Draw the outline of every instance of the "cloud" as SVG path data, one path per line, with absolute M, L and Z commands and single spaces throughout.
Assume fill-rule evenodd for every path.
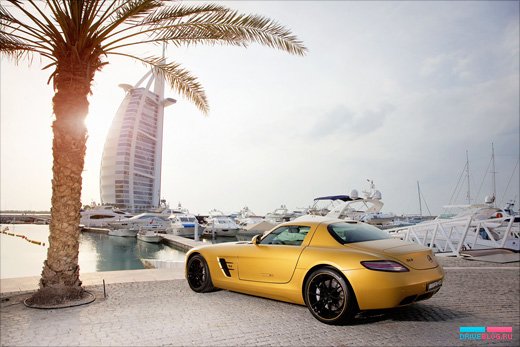
M 309 130 L 308 135 L 315 137 L 329 137 L 344 136 L 355 137 L 368 134 L 374 132 L 383 126 L 389 114 L 396 109 L 394 105 L 387 103 L 383 103 L 376 108 L 364 110 L 360 112 L 356 112 L 343 105 L 341 105 L 327 112 L 322 116 L 317 118 L 312 126 Z
M 460 52 L 456 52 L 448 54 L 444 53 L 431 57 L 427 57 L 424 61 L 420 70 L 420 76 L 428 77 L 436 81 L 443 81 L 451 84 L 455 82 L 463 81 L 471 79 L 474 75 L 471 68 L 472 58 L 467 54 Z

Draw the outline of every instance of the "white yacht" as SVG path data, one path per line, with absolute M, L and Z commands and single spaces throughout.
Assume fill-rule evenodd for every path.
M 277 224 L 272 223 L 263 219 L 251 218 L 250 221 L 245 224 L 240 225 L 240 229 L 237 236 L 243 237 L 238 240 L 250 240 L 252 236 L 258 235 L 270 230 L 274 228 Z
M 435 220 L 444 220 L 462 218 L 470 216 L 475 220 L 481 220 L 493 218 L 499 218 L 509 214 L 503 210 L 499 208 L 494 207 L 490 198 L 486 196 L 486 202 L 483 204 L 453 205 L 449 205 L 443 206 L 443 211 L 440 215 L 435 218 Z
M 244 218 L 236 219 L 237 223 L 237 224 L 241 230 L 244 230 L 251 226 L 265 221 L 263 217 L 259 216 L 251 216 Z M 275 224 L 270 223 L 273 225 Z
M 159 243 L 162 239 L 162 238 L 161 234 L 154 230 L 150 230 L 142 229 L 137 232 L 137 239 L 145 242 L 152 243 Z
M 261 234 L 266 231 L 272 229 L 276 224 L 265 220 L 263 216 L 258 216 L 253 212 L 246 206 L 238 213 L 235 219 L 239 227 L 238 236 L 241 236 L 245 237 L 245 240 L 249 240 L 253 235 Z M 242 237 L 238 239 L 242 241 Z
M 290 212 L 286 206 L 287 205 L 282 205 L 278 208 L 277 208 L 272 212 L 267 213 L 264 219 L 269 222 L 275 224 L 279 224 L 284 222 L 289 221 L 295 218 L 295 216 L 294 212 Z
M 384 205 L 380 191 L 375 189 L 374 182 L 369 180 L 370 184 L 370 189 L 363 192 L 365 197 L 359 197 L 358 190 L 352 190 L 350 195 L 325 196 L 314 199 L 314 204 L 309 210 L 309 214 L 319 215 L 341 219 L 350 219 L 365 222 L 381 228 L 390 225 L 396 217 L 394 213 L 386 213 L 380 212 Z
M 109 236 L 128 237 L 136 237 L 139 230 L 140 229 L 120 228 L 118 229 L 113 229 L 109 230 L 108 234 Z
M 158 208 L 151 210 L 147 211 L 153 213 L 158 213 L 162 215 L 171 216 L 171 215 L 189 213 L 187 209 L 183 207 L 181 203 L 179 202 L 176 208 L 170 208 L 168 202 L 167 204 L 166 200 L 161 200 L 161 206 Z
M 246 206 L 240 210 L 236 215 L 234 219 L 237 224 L 241 230 L 246 228 L 247 226 L 259 223 L 263 221 L 265 217 L 259 216 L 258 216 Z
M 124 220 L 116 221 L 108 223 L 108 227 L 112 229 L 125 229 L 136 230 L 136 232 L 140 229 L 147 229 L 164 230 L 166 233 L 171 227 L 171 222 L 168 214 L 145 212 Z
M 204 231 L 204 235 L 210 235 L 231 237 L 235 237 L 240 229 L 233 219 L 219 211 L 215 209 L 209 212 L 209 215 L 206 219 L 206 223 Z
M 204 232 L 204 226 L 200 225 L 195 215 L 188 212 L 178 213 L 172 214 L 169 218 L 171 222 L 171 232 L 175 235 L 185 237 L 194 237 L 195 233 L 195 229 L 198 228 L 198 232 L 199 236 Z
M 104 205 L 94 205 L 93 207 L 85 209 L 80 212 L 81 216 L 80 220 L 80 224 L 86 227 L 91 227 L 100 228 L 107 227 L 109 222 L 124 221 L 132 217 L 133 215 L 125 211 L 117 209 L 112 206 Z

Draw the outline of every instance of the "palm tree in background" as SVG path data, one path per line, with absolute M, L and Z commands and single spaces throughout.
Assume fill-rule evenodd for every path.
M 245 46 L 254 42 L 298 55 L 304 55 L 307 49 L 289 30 L 267 18 L 255 15 L 244 15 L 223 6 L 212 4 L 183 4 L 158 0 L 8 0 L 0 9 L 0 53 L 18 63 L 24 59 L 30 61 L 37 55 L 50 62 L 43 69 L 50 68 L 52 72 L 49 79 L 53 84 L 55 94 L 52 101 L 55 118 L 52 125 L 53 135 L 53 168 L 50 233 L 48 254 L 43 268 L 38 291 L 33 294 L 28 303 L 35 304 L 55 304 L 70 300 L 79 300 L 86 294 L 80 282 L 78 264 L 82 178 L 86 148 L 87 130 L 84 122 L 88 112 L 89 103 L 87 98 L 96 72 L 108 63 L 108 58 L 113 55 L 123 56 L 134 59 L 156 70 L 178 93 L 194 103 L 206 115 L 209 109 L 204 90 L 194 77 L 177 63 L 164 61 L 160 56 L 135 56 L 135 46 L 166 43 L 175 46 L 202 44 L 219 44 Z

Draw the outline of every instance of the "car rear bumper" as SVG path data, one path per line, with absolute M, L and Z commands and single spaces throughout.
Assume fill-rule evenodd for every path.
M 378 271 L 363 269 L 343 271 L 343 273 L 350 283 L 355 293 L 360 310 L 383 309 L 407 305 L 422 300 L 428 299 L 440 290 L 444 276 L 444 272 L 440 266 L 435 268 L 426 270 L 414 270 L 399 273 Z

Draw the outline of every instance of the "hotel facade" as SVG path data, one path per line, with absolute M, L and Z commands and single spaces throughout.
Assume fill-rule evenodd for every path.
M 125 96 L 114 118 L 105 142 L 100 169 L 100 194 L 102 204 L 109 204 L 135 213 L 160 207 L 162 148 L 164 108 L 175 103 L 174 99 L 164 97 L 164 79 L 159 77 L 153 70 L 147 74 L 134 86 L 126 84 L 119 85 L 125 92 Z

